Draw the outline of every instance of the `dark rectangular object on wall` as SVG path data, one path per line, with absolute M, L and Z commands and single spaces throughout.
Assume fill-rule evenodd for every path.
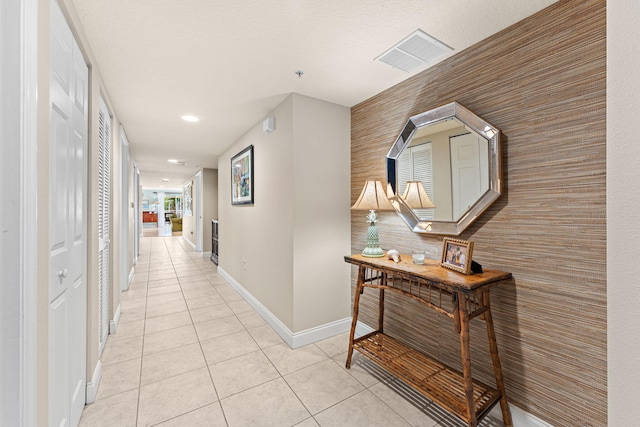
M 218 230 L 219 224 L 218 220 L 212 220 L 212 243 L 211 260 L 215 265 L 219 265 L 219 237 Z

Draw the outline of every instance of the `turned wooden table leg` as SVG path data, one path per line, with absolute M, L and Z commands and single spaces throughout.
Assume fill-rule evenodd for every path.
M 464 385 L 467 407 L 467 419 L 469 427 L 477 427 L 477 420 L 474 401 L 472 376 L 471 367 L 470 344 L 469 325 L 469 315 L 466 296 L 462 293 L 458 292 L 458 303 L 460 322 L 460 339 L 462 363 L 464 381 Z
M 492 360 L 497 389 L 501 394 L 501 398 L 500 402 L 503 418 L 503 422 L 506 427 L 512 427 L 513 425 L 510 410 L 508 403 L 501 366 L 499 358 L 496 338 L 490 307 L 490 298 L 489 291 L 485 291 L 482 296 L 483 300 L 483 304 L 488 308 L 484 314 Z
M 363 289 L 363 285 L 365 278 L 365 267 L 361 266 L 360 265 L 359 269 L 357 282 L 354 297 L 354 304 L 352 316 L 352 324 L 350 334 L 348 351 L 346 363 L 346 368 L 349 369 L 350 368 L 353 352 L 353 347 L 355 332 L 357 325 L 358 314 L 359 308 L 359 300 L 361 293 Z

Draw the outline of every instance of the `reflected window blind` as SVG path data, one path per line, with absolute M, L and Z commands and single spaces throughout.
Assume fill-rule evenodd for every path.
M 401 155 L 399 159 L 398 178 L 398 191 L 401 196 L 404 192 L 407 181 L 422 181 L 424 187 L 431 200 L 434 201 L 433 186 L 432 146 L 430 142 L 406 148 Z M 434 215 L 433 209 L 413 209 L 419 219 L 424 220 L 433 219 Z

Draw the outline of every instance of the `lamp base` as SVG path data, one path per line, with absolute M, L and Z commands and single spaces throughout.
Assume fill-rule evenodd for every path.
M 384 255 L 384 251 L 380 248 L 379 247 L 375 248 L 367 247 L 362 251 L 362 255 L 366 257 L 383 257 Z
M 377 228 L 375 224 L 375 214 L 373 210 L 371 215 L 372 215 L 370 224 L 368 228 L 367 237 L 367 247 L 363 250 L 362 255 L 366 257 L 384 257 L 384 251 L 380 248 Z

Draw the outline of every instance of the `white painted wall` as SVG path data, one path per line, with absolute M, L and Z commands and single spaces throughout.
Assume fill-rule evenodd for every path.
M 21 364 L 20 341 L 21 317 L 20 260 L 21 224 L 23 219 L 20 210 L 20 178 L 21 174 L 20 163 L 20 116 L 20 75 L 20 41 L 21 21 L 20 17 L 21 1 L 17 0 L 1 1 L 0 4 L 0 79 L 0 175 L 0 252 L 0 362 L 0 425 L 18 425 L 20 418 L 19 406 L 20 398 L 20 372 Z
M 293 228 L 293 118 L 293 103 L 291 95 L 270 114 L 275 117 L 276 131 L 266 136 L 262 131 L 262 122 L 255 124 L 235 143 L 219 157 L 218 167 L 219 191 L 220 252 L 219 267 L 228 273 L 288 328 L 293 331 Z M 254 145 L 254 205 L 231 205 L 231 158 L 250 145 Z
M 269 115 L 275 117 L 275 131 L 267 135 L 262 132 L 262 121 L 255 125 L 219 158 L 220 267 L 243 287 L 293 334 L 350 317 L 350 271 L 342 256 L 350 252 L 350 109 L 292 93 Z M 250 144 L 254 145 L 254 177 L 255 205 L 232 206 L 230 198 L 230 159 Z
M 640 112 L 640 76 L 637 71 L 640 66 L 640 3 L 636 0 L 616 0 L 607 2 L 607 261 L 608 402 L 608 425 L 613 426 L 626 426 L 637 425 L 640 415 L 640 407 L 637 403 L 640 392 L 640 328 L 637 323 L 640 312 L 640 288 L 638 274 L 640 262 L 640 142 L 634 127 L 628 124 L 636 123 Z
M 294 298 L 293 303 L 294 331 L 299 332 L 350 316 L 350 288 L 349 283 L 350 265 L 344 262 L 343 256 L 351 253 L 350 236 L 350 109 L 300 95 L 293 95 L 294 128 L 293 133 L 293 252 L 294 260 L 293 283 Z

